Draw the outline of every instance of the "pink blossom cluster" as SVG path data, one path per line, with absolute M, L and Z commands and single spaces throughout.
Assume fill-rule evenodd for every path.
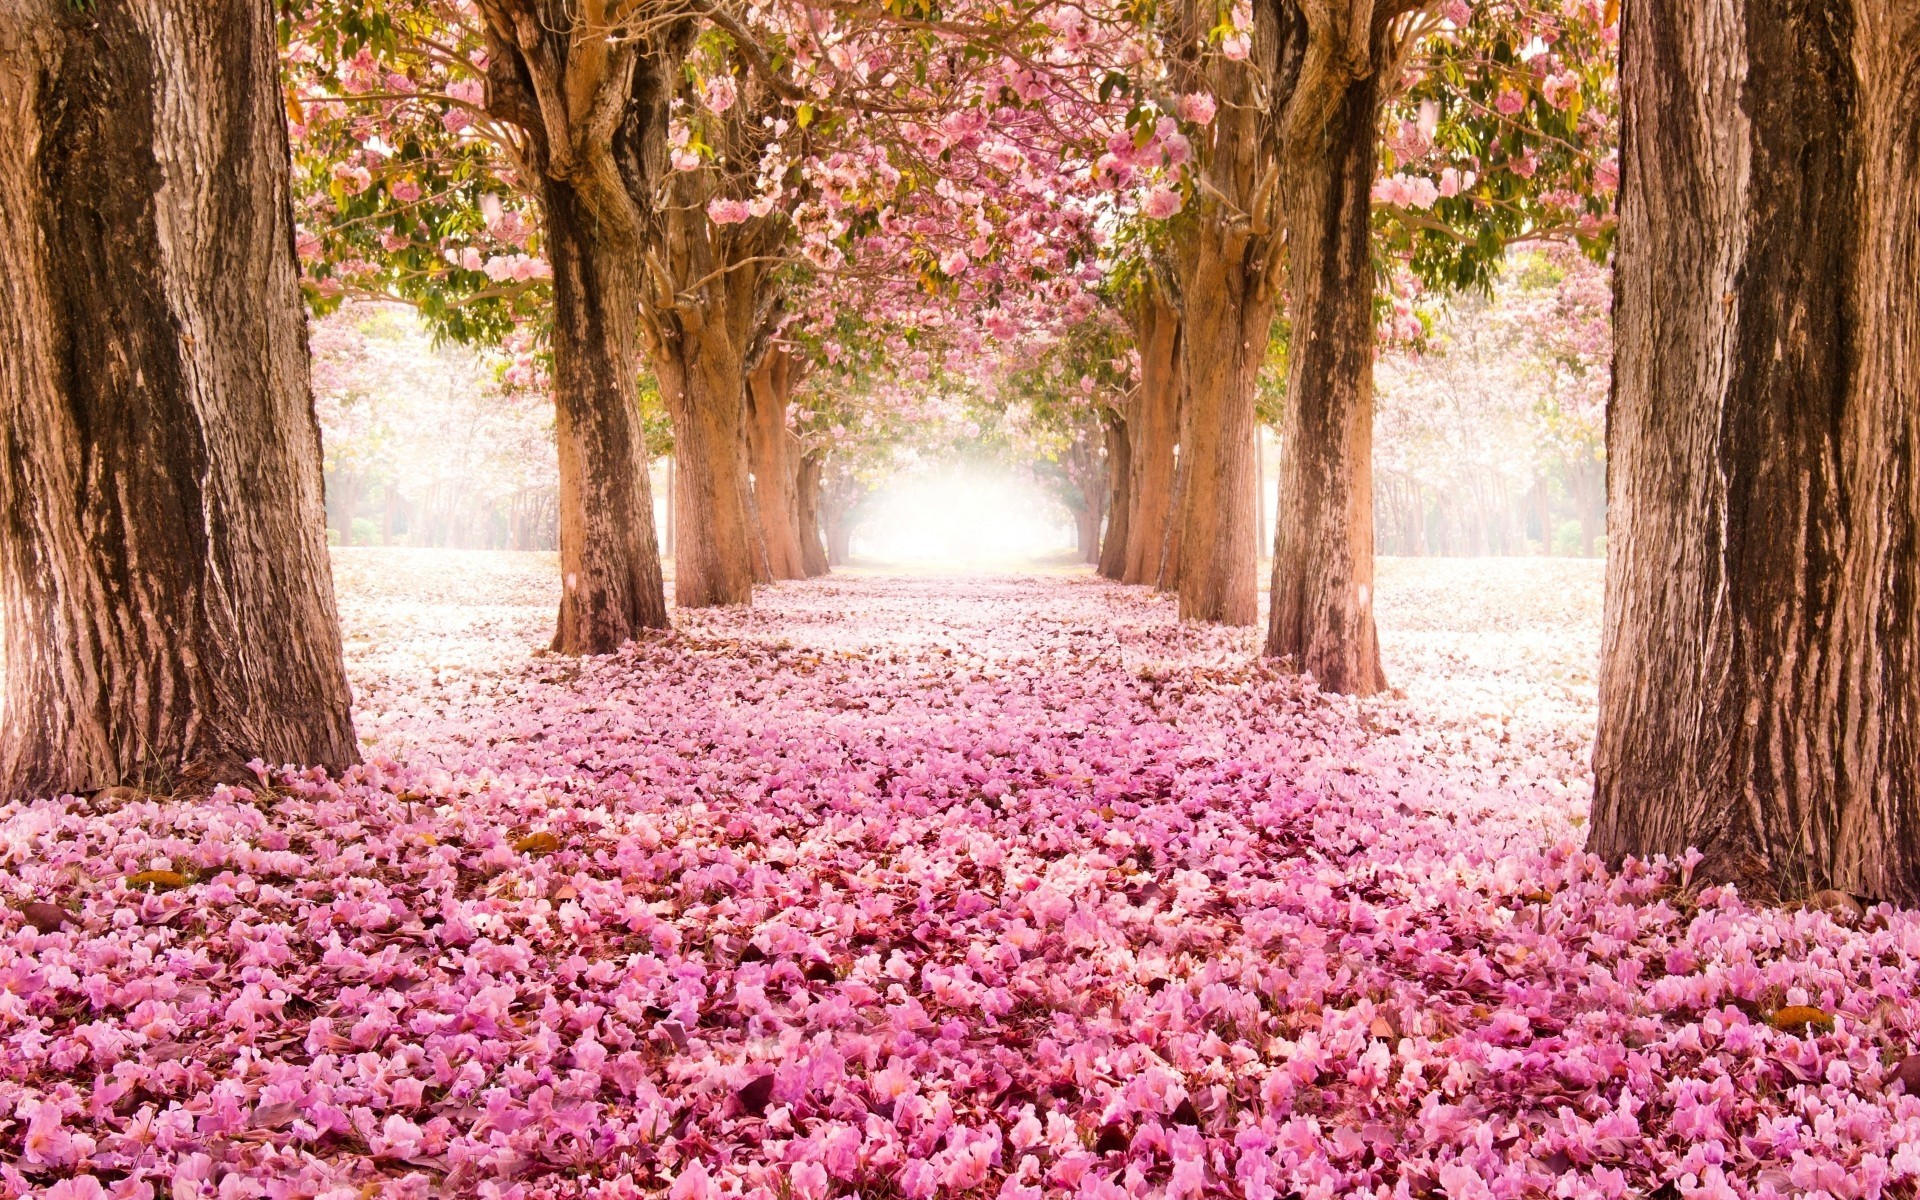
M 1591 688 L 1563 671 L 1592 657 L 1593 579 L 1389 566 L 1380 580 L 1383 635 L 1407 694 L 1359 704 L 1257 663 L 1249 634 L 1178 624 L 1170 600 L 1077 576 L 838 578 L 770 588 L 754 609 L 682 616 L 678 632 L 600 659 L 560 660 L 536 651 L 557 594 L 549 557 L 342 555 L 342 604 L 368 762 L 339 780 L 291 769 L 194 801 L 45 799 L 0 813 L 0 891 L 72 914 L 44 933 L 7 909 L 0 934 L 0 1194 L 78 1197 L 834 1197 L 1377 1197 L 1876 1196 L 1909 1194 L 1920 1175 L 1920 1098 L 1886 1084 L 1920 1026 L 1920 919 L 1882 906 L 1857 919 L 1753 907 L 1727 889 L 1688 887 L 1684 862 L 1609 871 L 1580 849 Z M 1759 1017 L 1781 1003 L 1818 1006 L 1832 1027 L 1784 1032 Z

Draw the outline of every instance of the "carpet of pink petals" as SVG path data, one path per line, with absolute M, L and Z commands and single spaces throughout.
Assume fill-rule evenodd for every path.
M 0 1194 L 63 1197 L 657 1196 L 672 1199 L 1203 1197 L 1913 1197 L 1920 1174 L 1920 1097 L 1886 1085 L 1920 1029 L 1920 917 L 1881 907 L 1856 917 L 1752 907 L 1724 889 L 1688 887 L 1683 863 L 1609 873 L 1582 852 L 1598 626 L 1596 563 L 1387 562 L 1378 587 L 1392 695 L 1363 703 L 1326 696 L 1256 661 L 1252 633 L 1180 626 L 1168 599 L 1067 573 L 990 577 L 852 575 L 767 589 L 754 610 L 680 615 L 678 632 L 593 661 L 543 654 L 556 588 L 547 556 L 345 551 L 336 563 L 366 764 L 339 781 L 297 771 L 199 802 L 48 800 L 0 810 L 0 894 L 66 906 L 76 922 L 46 934 L 0 909 Z M 1780 1031 L 1759 1017 L 1786 1003 L 1823 1009 L 1832 1027 Z M 150 869 L 182 873 L 187 886 L 148 893 L 127 878 Z

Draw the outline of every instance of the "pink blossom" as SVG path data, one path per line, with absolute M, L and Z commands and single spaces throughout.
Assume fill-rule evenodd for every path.
M 721 74 L 710 78 L 703 87 L 701 99 L 705 107 L 716 113 L 723 113 L 732 108 L 738 98 L 737 83 L 731 75 Z
M 1167 219 L 1180 212 L 1184 204 L 1184 198 L 1179 190 L 1163 185 L 1155 185 L 1148 193 L 1141 207 L 1142 214 L 1153 219 Z
M 1179 106 L 1182 119 L 1204 126 L 1209 125 L 1217 114 L 1216 101 L 1210 93 L 1189 93 L 1181 97 Z
M 727 225 L 745 222 L 751 214 L 748 204 L 736 199 L 720 197 L 709 201 L 707 208 L 707 215 L 712 222 L 718 225 Z

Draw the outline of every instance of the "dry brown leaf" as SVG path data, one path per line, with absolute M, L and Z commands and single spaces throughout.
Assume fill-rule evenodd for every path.
M 1804 1005 L 1791 1005 L 1773 1011 L 1767 1018 L 1768 1023 L 1780 1031 L 1803 1033 L 1815 1030 L 1826 1032 L 1833 1028 L 1834 1021 L 1831 1015 L 1820 1009 Z
M 129 876 L 126 882 L 132 887 L 158 891 L 173 890 L 187 886 L 190 881 L 184 874 L 169 870 L 148 870 Z

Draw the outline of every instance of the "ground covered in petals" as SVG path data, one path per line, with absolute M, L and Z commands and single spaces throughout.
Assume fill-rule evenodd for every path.
M 1689 888 L 1681 863 L 1611 875 L 1581 852 L 1597 639 L 1597 563 L 1386 562 L 1378 586 L 1392 695 L 1361 703 L 1325 695 L 1256 661 L 1251 633 L 1179 626 L 1169 600 L 1069 573 L 979 578 L 859 574 L 768 589 L 755 610 L 680 616 L 678 632 L 596 661 L 541 654 L 557 593 L 545 556 L 345 551 L 336 561 L 367 764 L 341 781 L 295 772 L 189 803 L 124 795 L 50 800 L 0 811 L 0 937 L 0 1193 L 90 1196 L 416 1196 L 1071 1197 L 1913 1196 L 1920 1175 L 1919 918 L 1909 912 L 1756 910 L 1725 890 Z

